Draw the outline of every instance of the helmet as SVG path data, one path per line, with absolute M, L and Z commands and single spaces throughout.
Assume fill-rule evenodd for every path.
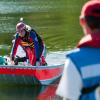
M 20 33 L 20 32 L 26 28 L 26 27 L 25 23 L 21 22 L 19 22 L 16 26 L 16 31 Z
M 21 37 L 25 36 L 25 31 L 26 27 L 25 23 L 21 22 L 19 22 L 16 26 L 16 30 L 19 34 L 20 37 L 21 35 Z
M 89 16 L 100 17 L 100 0 L 91 0 L 89 1 L 84 5 L 82 9 L 80 18 L 82 18 L 86 16 Z

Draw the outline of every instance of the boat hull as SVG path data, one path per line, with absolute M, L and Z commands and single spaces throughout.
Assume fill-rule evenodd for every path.
M 44 85 L 48 85 L 52 83 L 57 80 L 61 76 L 63 71 L 63 66 L 65 65 L 61 64 L 63 65 L 48 66 L 14 66 L 16 65 L 12 66 L 6 65 L 1 65 L 0 68 L 0 83 L 4 83 L 2 84 L 6 83 L 9 84 L 7 83 L 14 84 L 12 83 L 17 84 L 23 84 L 30 85 L 37 84 Z

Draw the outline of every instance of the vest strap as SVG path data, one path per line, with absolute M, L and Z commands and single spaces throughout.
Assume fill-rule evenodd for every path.
M 87 88 L 83 88 L 81 92 L 82 92 L 83 96 L 85 94 L 87 94 L 94 91 L 95 89 L 96 91 L 96 87 L 97 89 L 100 85 L 98 84 L 96 85 L 95 85 L 91 87 Z

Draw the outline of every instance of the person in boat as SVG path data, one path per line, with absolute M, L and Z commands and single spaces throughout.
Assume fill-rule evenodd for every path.
M 15 57 L 16 58 L 15 56 L 17 52 L 18 48 L 18 46 L 21 46 L 25 52 L 26 54 L 26 58 L 29 59 L 29 63 L 33 66 L 38 66 L 47 65 L 46 60 L 45 62 L 45 58 L 43 54 L 45 49 L 45 45 L 41 37 L 38 35 L 36 31 L 32 29 L 29 25 L 27 25 L 22 21 L 20 21 L 16 26 L 16 35 L 14 44 L 12 48 L 11 55 L 11 59 L 14 64 Z
M 80 24 L 83 29 L 84 35 L 84 36 L 80 41 L 75 49 L 68 52 L 67 56 L 66 54 L 66 59 L 63 73 L 59 84 L 56 91 L 56 94 L 62 97 L 63 97 L 64 100 L 100 100 L 100 0 L 91 0 L 87 2 L 86 2 L 82 9 L 80 17 Z

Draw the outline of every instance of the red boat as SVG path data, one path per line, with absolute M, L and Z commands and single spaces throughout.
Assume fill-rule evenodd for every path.
M 64 66 L 63 64 L 58 64 L 60 65 L 42 66 L 25 66 L 9 65 L 0 65 L 0 83 L 4 83 L 2 84 L 7 83 L 7 84 L 9 83 L 14 84 L 12 83 L 17 84 L 25 84 L 27 85 L 32 84 L 30 85 L 37 84 L 44 85 L 48 85 L 52 83 L 58 79 L 62 74 L 62 73 Z

